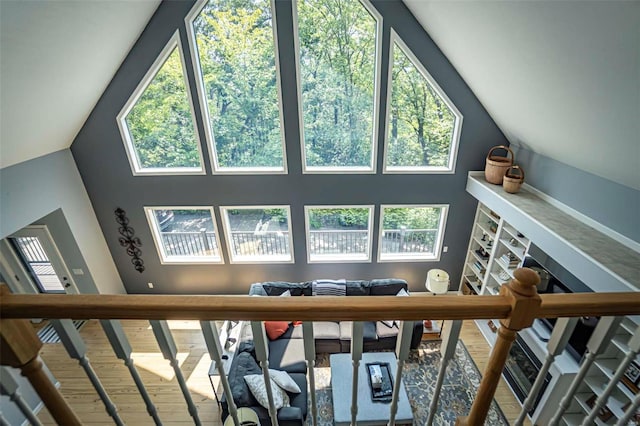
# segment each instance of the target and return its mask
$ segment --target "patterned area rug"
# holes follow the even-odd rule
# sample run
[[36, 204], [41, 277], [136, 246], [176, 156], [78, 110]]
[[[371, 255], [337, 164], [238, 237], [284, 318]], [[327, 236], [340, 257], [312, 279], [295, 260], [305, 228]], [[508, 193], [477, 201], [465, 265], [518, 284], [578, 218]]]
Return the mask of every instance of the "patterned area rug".
[[[463, 343], [458, 341], [455, 356], [447, 366], [447, 373], [440, 396], [440, 401], [433, 425], [454, 425], [457, 417], [467, 415], [469, 411], [481, 379], [481, 375]], [[440, 348], [441, 341], [427, 341], [421, 343], [419, 349], [411, 351], [410, 357], [403, 370], [403, 378], [414, 416], [414, 424], [419, 426], [426, 425], [435, 384], [441, 359]], [[321, 354], [317, 357], [315, 372], [318, 412], [318, 426], [333, 426], [333, 407], [332, 403], [329, 358], [329, 354]], [[495, 401], [493, 401], [486, 421], [486, 425], [509, 425], [503, 413]], [[311, 407], [309, 407], [306, 425], [312, 425], [311, 412]]]

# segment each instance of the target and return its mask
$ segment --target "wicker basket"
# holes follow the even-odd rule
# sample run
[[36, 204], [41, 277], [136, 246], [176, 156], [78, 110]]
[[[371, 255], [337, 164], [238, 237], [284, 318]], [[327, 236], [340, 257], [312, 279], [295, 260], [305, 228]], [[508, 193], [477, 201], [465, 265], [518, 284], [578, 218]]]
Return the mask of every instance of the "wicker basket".
[[[514, 162], [514, 154], [508, 147], [500, 145], [492, 148], [487, 155], [485, 170], [485, 177], [488, 182], [494, 184], [502, 184], [504, 175]], [[491, 155], [495, 149], [503, 149], [507, 151], [507, 157], [493, 156]]]
[[504, 177], [503, 182], [503, 188], [506, 192], [511, 193], [517, 193], [520, 189], [525, 177], [524, 171], [519, 165], [515, 165], [508, 168]]

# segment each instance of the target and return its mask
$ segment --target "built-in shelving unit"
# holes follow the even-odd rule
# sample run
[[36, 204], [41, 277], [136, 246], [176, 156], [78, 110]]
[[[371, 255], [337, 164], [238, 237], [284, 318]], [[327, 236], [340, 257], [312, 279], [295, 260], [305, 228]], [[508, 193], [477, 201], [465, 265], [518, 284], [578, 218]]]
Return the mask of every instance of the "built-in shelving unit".
[[[640, 246], [614, 233], [550, 197], [526, 185], [516, 194], [506, 193], [501, 186], [487, 183], [482, 172], [470, 172], [466, 190], [479, 201], [461, 280], [461, 291], [484, 295], [497, 294], [502, 284], [510, 280], [514, 269], [521, 265], [531, 245], [535, 243], [536, 251], [543, 252], [595, 292], [636, 291], [640, 290]], [[592, 397], [600, 395], [612, 378], [615, 371], [629, 351], [629, 340], [640, 323], [640, 317], [626, 317], [621, 323], [606, 350], [597, 357], [562, 420], [565, 425], [580, 425], [590, 410], [589, 403]], [[534, 424], [547, 424], [557, 407], [559, 400], [564, 397], [580, 366], [566, 351], [557, 357], [550, 370], [551, 379], [531, 419]], [[619, 382], [607, 404], [612, 416], [606, 420], [596, 418], [595, 425], [614, 425], [623, 413], [623, 409], [636, 395], [625, 383]], [[547, 354], [548, 329], [534, 326], [518, 332], [539, 360], [544, 360]], [[475, 322], [491, 346], [497, 338], [486, 319]], [[482, 256], [476, 251], [482, 247], [489, 256]], [[478, 256], [483, 260], [478, 268]], [[640, 366], [640, 356], [635, 360]], [[496, 328], [500, 324], [493, 319]]]
[[[526, 236], [519, 232], [496, 213], [480, 202], [477, 209], [464, 267], [464, 272], [462, 277], [461, 288], [468, 287], [476, 294], [485, 295], [495, 295], [499, 293], [500, 286], [513, 278], [513, 271], [522, 265], [526, 253], [529, 247], [530, 241]], [[487, 320], [478, 320], [477, 324], [486, 339], [492, 344], [495, 340], [495, 333]], [[497, 320], [490, 320], [496, 327], [500, 326]]]
[[[597, 357], [580, 387], [572, 403], [564, 416], [565, 424], [573, 424], [570, 420], [576, 418], [583, 419], [590, 412], [591, 408], [587, 401], [592, 401], [603, 393], [610, 381], [614, 378], [614, 374], [629, 352], [628, 343], [636, 329], [640, 326], [640, 317], [624, 317], [606, 351]], [[619, 381], [606, 403], [606, 407], [595, 420], [596, 425], [614, 425], [624, 414], [625, 408], [633, 401], [636, 395], [632, 389], [623, 382]], [[640, 366], [640, 357], [636, 357], [636, 363]]]

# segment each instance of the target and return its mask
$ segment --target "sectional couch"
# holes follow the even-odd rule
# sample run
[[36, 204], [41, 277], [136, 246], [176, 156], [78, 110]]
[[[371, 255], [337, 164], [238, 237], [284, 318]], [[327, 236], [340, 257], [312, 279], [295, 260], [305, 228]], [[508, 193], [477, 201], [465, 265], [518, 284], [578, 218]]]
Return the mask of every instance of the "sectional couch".
[[[279, 424], [285, 426], [300, 426], [304, 424], [307, 412], [306, 375], [307, 369], [304, 353], [302, 326], [291, 323], [281, 336], [268, 342], [269, 352], [269, 368], [287, 371], [303, 391], [301, 394], [290, 394], [291, 406], [282, 408], [278, 411]], [[260, 373], [261, 369], [255, 361], [255, 352], [250, 324], [244, 322], [240, 335], [240, 345], [230, 368], [229, 379], [236, 406], [249, 406], [257, 412], [262, 425], [271, 425], [267, 410], [256, 402], [244, 382], [243, 375]], [[351, 348], [351, 333], [352, 323], [348, 321], [318, 321], [313, 324], [316, 353], [330, 353], [349, 352]], [[364, 324], [363, 351], [394, 350], [399, 330], [398, 325], [388, 321], [369, 321]], [[409, 290], [406, 281], [398, 279], [377, 279], [372, 281], [350, 280], [345, 281], [346, 296], [395, 296], [402, 290]], [[279, 296], [288, 291], [292, 297], [303, 295], [307, 297], [313, 296], [313, 281], [300, 283], [280, 282], [253, 283], [248, 294], [256, 296]], [[422, 336], [423, 328], [421, 321], [414, 321], [410, 347], [414, 349], [418, 347]], [[222, 415], [223, 421], [228, 415], [226, 399], [223, 395], [222, 404]]]

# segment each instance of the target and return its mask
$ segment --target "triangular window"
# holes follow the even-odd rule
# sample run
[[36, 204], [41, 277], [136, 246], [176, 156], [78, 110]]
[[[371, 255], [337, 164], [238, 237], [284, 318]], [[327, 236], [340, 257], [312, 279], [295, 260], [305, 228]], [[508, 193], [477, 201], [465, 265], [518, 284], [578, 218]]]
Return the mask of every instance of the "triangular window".
[[392, 30], [387, 117], [387, 131], [385, 155], [385, 173], [454, 173], [458, 141], [463, 117], [435, 81], [399, 37]]
[[118, 122], [134, 174], [204, 174], [203, 162], [196, 130], [189, 89], [186, 81], [178, 32], [171, 39], [118, 116]]

